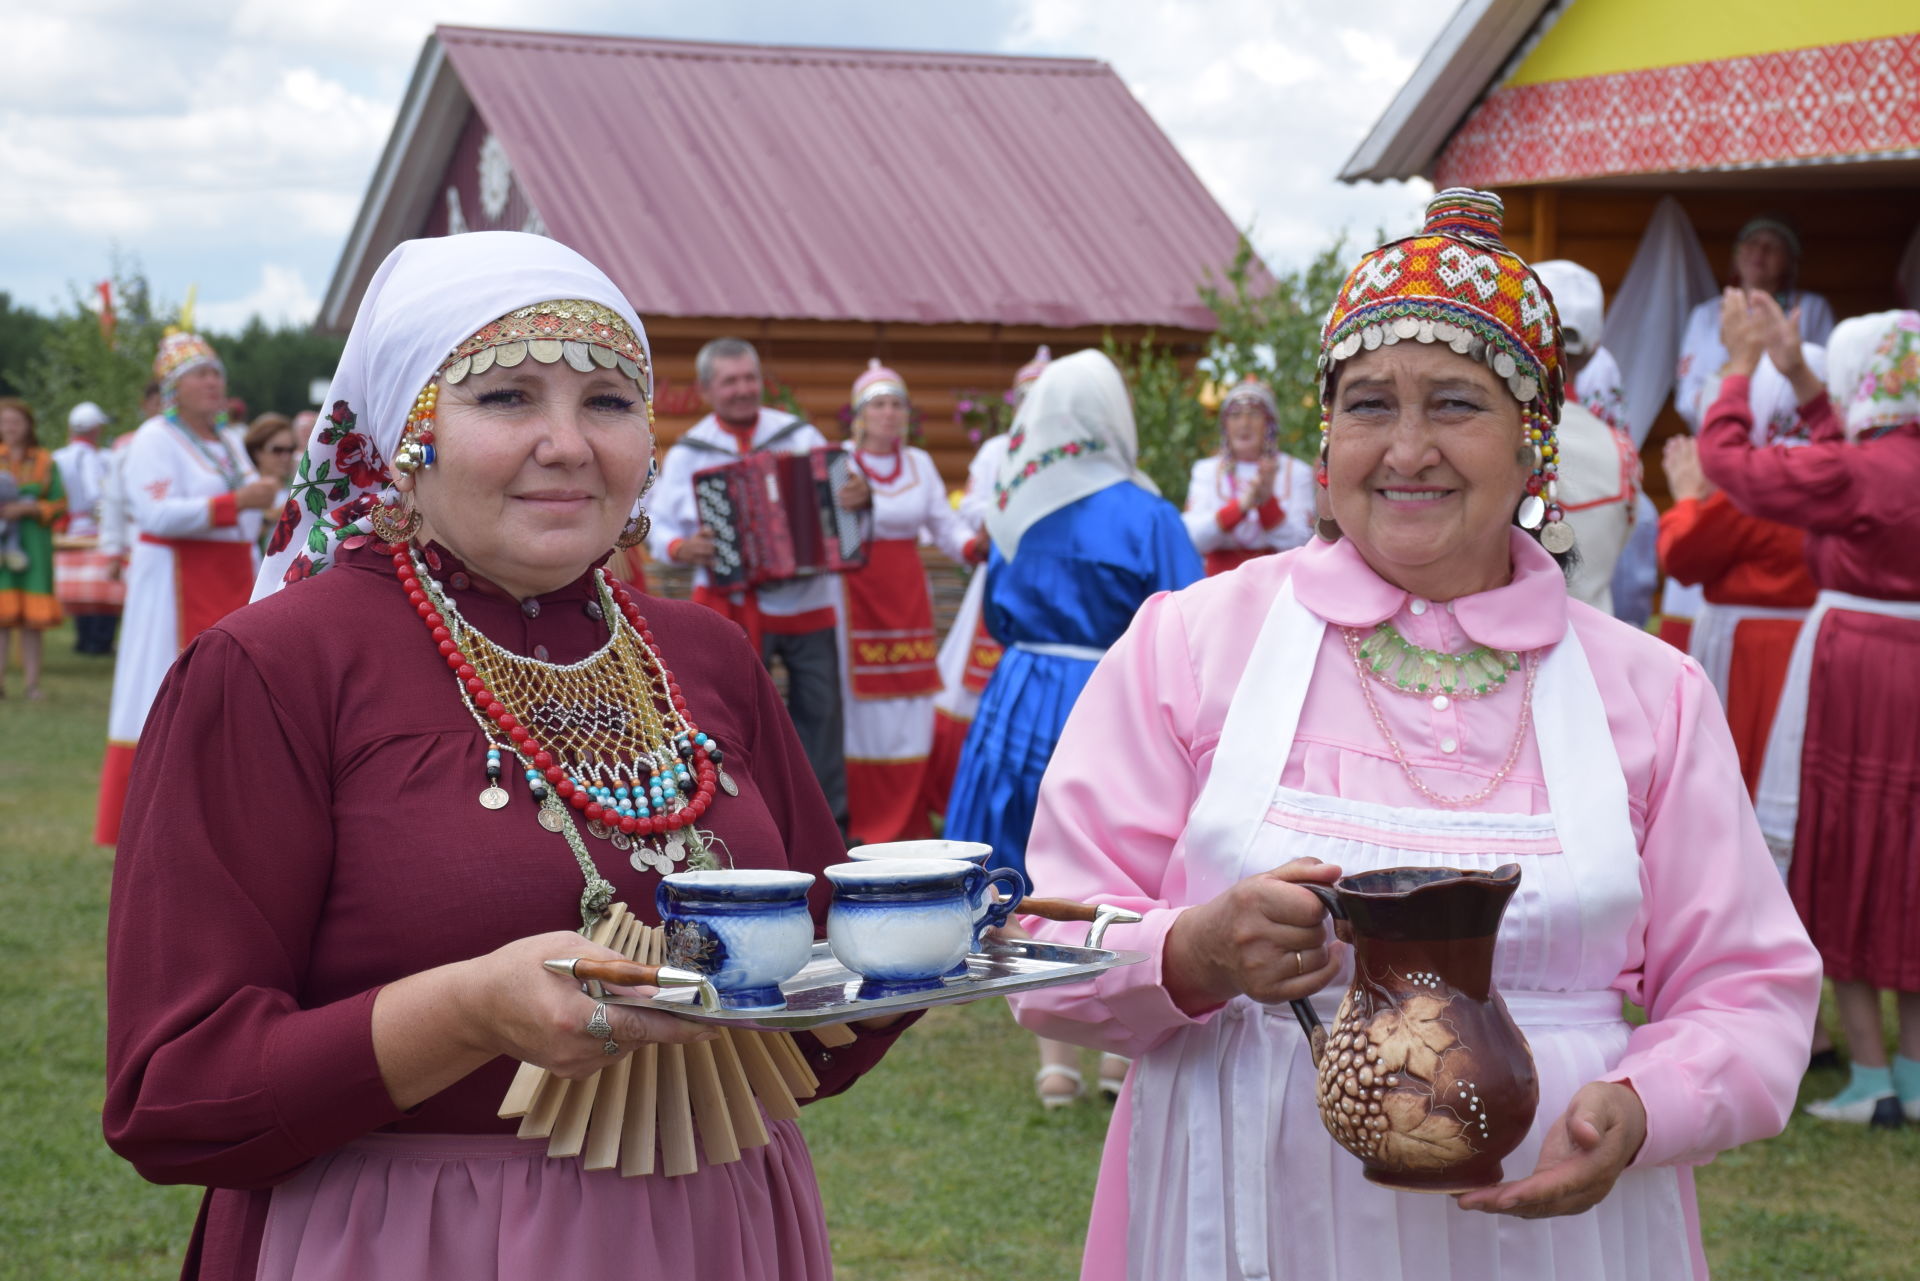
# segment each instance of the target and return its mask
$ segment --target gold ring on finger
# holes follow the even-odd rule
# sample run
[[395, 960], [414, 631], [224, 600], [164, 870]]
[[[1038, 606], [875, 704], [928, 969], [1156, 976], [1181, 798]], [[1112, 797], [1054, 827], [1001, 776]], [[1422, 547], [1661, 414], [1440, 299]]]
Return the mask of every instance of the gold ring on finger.
[[1305, 972], [1304, 959], [1304, 954], [1302, 950], [1297, 950], [1293, 953], [1296, 959], [1297, 977], [1303, 977]]

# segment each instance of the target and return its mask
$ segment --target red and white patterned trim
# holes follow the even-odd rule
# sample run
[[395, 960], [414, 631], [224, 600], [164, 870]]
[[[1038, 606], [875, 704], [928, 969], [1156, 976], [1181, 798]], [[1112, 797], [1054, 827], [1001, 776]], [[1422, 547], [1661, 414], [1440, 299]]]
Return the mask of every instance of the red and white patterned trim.
[[1471, 114], [1437, 160], [1433, 180], [1437, 187], [1466, 186], [1485, 188], [1618, 175], [1803, 163], [1810, 161], [1892, 159], [1895, 153], [1920, 149], [1920, 32], [1869, 40], [1494, 90]]

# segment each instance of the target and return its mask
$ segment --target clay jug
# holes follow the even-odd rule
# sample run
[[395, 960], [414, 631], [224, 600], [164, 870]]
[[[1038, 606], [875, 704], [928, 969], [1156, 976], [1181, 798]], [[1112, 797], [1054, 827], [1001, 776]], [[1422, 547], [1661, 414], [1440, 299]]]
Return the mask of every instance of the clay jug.
[[1336, 1140], [1362, 1160], [1369, 1181], [1408, 1191], [1454, 1193], [1499, 1183], [1503, 1160], [1529, 1132], [1539, 1099], [1532, 1052], [1491, 981], [1497, 927], [1521, 877], [1519, 865], [1507, 863], [1491, 873], [1405, 866], [1343, 877], [1330, 886], [1309, 885], [1336, 919], [1336, 933], [1354, 946], [1354, 976], [1331, 1029], [1325, 1029], [1306, 1001], [1292, 1003], [1312, 1044], [1321, 1119]]

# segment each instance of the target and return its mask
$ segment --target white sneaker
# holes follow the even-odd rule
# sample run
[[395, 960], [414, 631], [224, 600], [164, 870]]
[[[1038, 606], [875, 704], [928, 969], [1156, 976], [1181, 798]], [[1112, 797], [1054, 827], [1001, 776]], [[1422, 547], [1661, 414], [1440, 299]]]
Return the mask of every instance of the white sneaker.
[[[1859, 1124], [1867, 1124], [1874, 1121], [1876, 1111], [1887, 1101], [1897, 1102], [1897, 1096], [1890, 1094], [1842, 1102], [1839, 1097], [1811, 1102], [1804, 1106], [1804, 1112], [1823, 1120]], [[1910, 1119], [1920, 1120], [1920, 1104], [1916, 1104], [1911, 1110], [1903, 1109]]]

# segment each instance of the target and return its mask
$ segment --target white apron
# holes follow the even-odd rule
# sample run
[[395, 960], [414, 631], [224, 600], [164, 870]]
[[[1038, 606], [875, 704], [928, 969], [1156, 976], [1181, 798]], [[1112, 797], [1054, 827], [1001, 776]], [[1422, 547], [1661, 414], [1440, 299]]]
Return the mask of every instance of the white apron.
[[1813, 659], [1822, 620], [1829, 609], [1856, 611], [1920, 622], [1920, 602], [1880, 600], [1822, 588], [1800, 631], [1793, 649], [1765, 755], [1755, 805], [1761, 829], [1783, 875], [1790, 864], [1798, 814], [1801, 768]]
[[1727, 702], [1730, 667], [1737, 629], [1741, 623], [1751, 620], [1805, 620], [1808, 611], [1803, 609], [1703, 602], [1694, 618], [1690, 636], [1689, 653], [1700, 665], [1719, 696], [1723, 709]]
[[[1332, 1141], [1318, 1117], [1310, 1052], [1291, 1010], [1239, 997], [1206, 1023], [1185, 1029], [1145, 1056], [1135, 1067], [1129, 1177], [1129, 1274], [1133, 1281], [1215, 1281], [1262, 1278], [1451, 1281], [1628, 1281], [1688, 1274], [1693, 1251], [1680, 1172], [1668, 1167], [1627, 1171], [1601, 1206], [1577, 1216], [1531, 1221], [1460, 1210], [1451, 1197], [1392, 1191], [1364, 1181], [1361, 1162]], [[1622, 773], [1597, 688], [1572, 627], [1539, 666], [1534, 702], [1535, 730], [1553, 814], [1526, 815], [1399, 808], [1308, 794], [1279, 786], [1326, 624], [1296, 601], [1289, 581], [1275, 600], [1231, 704], [1208, 781], [1184, 832], [1195, 901], [1207, 901], [1243, 878], [1304, 855], [1339, 864], [1348, 874], [1404, 864], [1486, 870], [1512, 861], [1523, 875], [1501, 927], [1493, 977], [1535, 1054], [1541, 1099], [1532, 1131], [1503, 1164], [1508, 1181], [1532, 1172], [1544, 1135], [1577, 1090], [1618, 1063], [1630, 1034], [1612, 983], [1625, 965], [1628, 933], [1640, 905], [1639, 861]], [[1347, 983], [1344, 976], [1313, 1000], [1329, 1025]]]

